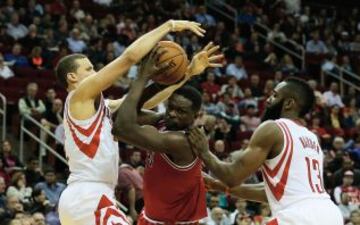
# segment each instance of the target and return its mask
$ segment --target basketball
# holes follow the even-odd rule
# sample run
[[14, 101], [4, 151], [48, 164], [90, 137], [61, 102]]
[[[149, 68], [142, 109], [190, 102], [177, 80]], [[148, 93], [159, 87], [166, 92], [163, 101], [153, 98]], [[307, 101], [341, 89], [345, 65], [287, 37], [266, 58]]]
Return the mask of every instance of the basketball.
[[166, 85], [170, 85], [175, 83], [182, 79], [184, 76], [187, 69], [189, 63], [188, 60], [187, 56], [184, 50], [181, 46], [174, 42], [170, 41], [162, 41], [158, 43], [161, 47], [165, 48], [166, 52], [160, 57], [158, 63], [161, 64], [161, 63], [168, 62], [170, 66], [167, 70], [160, 74], [153, 77], [152, 80], [160, 84]]

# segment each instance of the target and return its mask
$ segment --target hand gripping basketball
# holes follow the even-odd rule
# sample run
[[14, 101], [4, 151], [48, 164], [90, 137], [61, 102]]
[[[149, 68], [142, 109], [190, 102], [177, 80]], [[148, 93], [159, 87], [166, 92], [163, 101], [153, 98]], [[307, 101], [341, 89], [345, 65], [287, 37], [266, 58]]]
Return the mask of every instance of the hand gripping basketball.
[[189, 30], [196, 34], [197, 35], [203, 37], [206, 31], [200, 27], [201, 25], [200, 23], [184, 20], [169, 20], [169, 25], [170, 23], [171, 28], [170, 28], [172, 32], [180, 32], [185, 30]]

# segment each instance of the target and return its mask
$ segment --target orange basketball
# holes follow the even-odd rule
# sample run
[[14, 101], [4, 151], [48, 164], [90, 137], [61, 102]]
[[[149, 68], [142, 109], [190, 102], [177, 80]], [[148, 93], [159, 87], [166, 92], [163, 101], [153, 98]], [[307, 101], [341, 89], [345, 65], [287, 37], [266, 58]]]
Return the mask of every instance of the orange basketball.
[[184, 50], [181, 46], [174, 42], [168, 41], [162, 41], [158, 43], [160, 44], [159, 45], [166, 49], [166, 53], [163, 54], [159, 59], [159, 63], [169, 62], [170, 68], [167, 69], [167, 70], [160, 74], [152, 78], [152, 80], [160, 84], [168, 85], [173, 84], [181, 80], [184, 76], [188, 66], [189, 62], [186, 54]]

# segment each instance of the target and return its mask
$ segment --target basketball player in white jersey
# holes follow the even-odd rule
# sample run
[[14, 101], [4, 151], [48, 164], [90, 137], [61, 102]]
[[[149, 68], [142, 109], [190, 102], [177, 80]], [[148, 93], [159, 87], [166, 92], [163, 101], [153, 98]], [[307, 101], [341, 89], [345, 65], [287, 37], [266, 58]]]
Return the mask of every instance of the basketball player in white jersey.
[[186, 30], [190, 30], [199, 36], [203, 36], [204, 30], [200, 28], [200, 24], [188, 21], [171, 20], [139, 38], [126, 49], [123, 54], [99, 71], [95, 71], [92, 64], [86, 56], [79, 54], [68, 55], [60, 60], [56, 68], [56, 75], [59, 80], [69, 92], [66, 100], [64, 114], [65, 144], [65, 150], [69, 165], [70, 173], [68, 180], [68, 186], [62, 194], [59, 203], [59, 217], [62, 225], [124, 225], [128, 223], [124, 214], [116, 207], [114, 197], [114, 189], [118, 176], [118, 145], [111, 134], [112, 126], [111, 114], [120, 106], [122, 100], [104, 100], [101, 92], [109, 87], [118, 79], [126, 73], [132, 65], [137, 63], [166, 35], [170, 32], [176, 32]]
[[[198, 128], [192, 129], [189, 134], [189, 140], [195, 153], [199, 155], [212, 173], [224, 184], [221, 189], [222, 183], [205, 179], [212, 186], [219, 190], [227, 191], [239, 197], [249, 200], [269, 203], [273, 217], [267, 224], [276, 225], [343, 225], [343, 218], [336, 205], [332, 202], [323, 185], [323, 154], [316, 135], [303, 126], [300, 121], [311, 109], [314, 103], [314, 96], [313, 91], [305, 81], [295, 78], [289, 78], [276, 86], [272, 94], [267, 100], [267, 105], [262, 124], [257, 128], [251, 138], [248, 148], [242, 152], [230, 163], [221, 161], [209, 151], [207, 140], [202, 131]], [[264, 183], [252, 185], [239, 185], [249, 176], [260, 168], [262, 172]]]

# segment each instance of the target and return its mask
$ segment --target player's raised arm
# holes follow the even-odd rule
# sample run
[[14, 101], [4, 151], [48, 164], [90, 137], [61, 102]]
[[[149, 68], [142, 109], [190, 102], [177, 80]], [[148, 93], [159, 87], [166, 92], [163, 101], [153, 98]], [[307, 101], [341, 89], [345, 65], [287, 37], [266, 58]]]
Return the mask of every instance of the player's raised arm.
[[[203, 36], [204, 30], [200, 28], [200, 24], [194, 22], [178, 20], [169, 20], [169, 21], [141, 37], [134, 42], [125, 50], [123, 54], [107, 65], [99, 71], [89, 76], [80, 83], [72, 98], [81, 101], [86, 101], [90, 99], [94, 99], [100, 92], [106, 89], [110, 86], [134, 64], [138, 63], [164, 36], [170, 32], [177, 32], [185, 30], [190, 30], [199, 36]], [[71, 76], [70, 72], [67, 76]]]
[[281, 149], [283, 138], [281, 131], [274, 121], [268, 121], [259, 126], [255, 131], [250, 140], [248, 148], [237, 158], [232, 162], [224, 162], [219, 159], [209, 151], [207, 139], [202, 130], [198, 128], [194, 128], [190, 131], [189, 140], [193, 150], [204, 162], [207, 167], [214, 173], [217, 178], [228, 186], [233, 187], [239, 185], [250, 175], [258, 170], [258, 169], [268, 157], [269, 153], [275, 149]]

